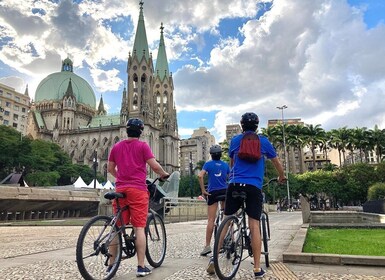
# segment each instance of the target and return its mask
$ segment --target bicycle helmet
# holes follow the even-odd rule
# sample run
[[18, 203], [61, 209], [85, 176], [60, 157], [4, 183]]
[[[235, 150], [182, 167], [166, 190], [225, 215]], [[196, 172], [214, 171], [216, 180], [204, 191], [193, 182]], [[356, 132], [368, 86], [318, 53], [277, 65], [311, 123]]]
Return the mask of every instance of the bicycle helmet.
[[139, 137], [144, 129], [144, 124], [142, 120], [137, 118], [130, 118], [127, 122], [126, 127], [127, 135], [130, 137]]
[[254, 113], [252, 112], [248, 112], [244, 114], [243, 114], [240, 121], [241, 126], [243, 131], [250, 130], [254, 131], [258, 128], [259, 120], [258, 116]]
[[220, 160], [222, 153], [222, 147], [219, 145], [213, 145], [212, 147], [211, 145], [209, 152], [213, 160]]
[[222, 151], [222, 149], [220, 145], [214, 145], [212, 147], [211, 145], [209, 152], [211, 153], [209, 154], [221, 153]]

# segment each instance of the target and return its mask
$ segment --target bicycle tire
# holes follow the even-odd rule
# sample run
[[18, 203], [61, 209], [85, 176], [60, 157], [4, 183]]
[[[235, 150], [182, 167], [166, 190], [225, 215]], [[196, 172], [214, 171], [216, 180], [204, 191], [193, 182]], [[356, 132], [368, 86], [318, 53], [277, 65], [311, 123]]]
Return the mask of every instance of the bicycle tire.
[[266, 216], [263, 214], [261, 218], [262, 232], [262, 237], [264, 250], [263, 253], [265, 257], [265, 263], [266, 267], [269, 267], [269, 260], [268, 243], [268, 238], [269, 238], [267, 234], [267, 223]]
[[215, 237], [213, 258], [215, 271], [218, 277], [222, 280], [228, 280], [233, 278], [236, 274], [239, 268], [240, 264], [242, 260], [243, 248], [243, 239], [241, 227], [242, 227], [238, 220], [237, 216], [228, 216], [222, 221], [217, 233]]
[[148, 215], [146, 227], [146, 258], [150, 265], [155, 268], [160, 266], [163, 262], [166, 254], [167, 243], [167, 239], [165, 226], [162, 218], [156, 213], [149, 213]]
[[[78, 237], [76, 248], [76, 260], [79, 271], [85, 280], [108, 280], [115, 276], [120, 264], [122, 256], [122, 239], [121, 234], [117, 234], [117, 247], [115, 260], [110, 270], [107, 272], [109, 256], [111, 246], [107, 246], [106, 242], [108, 240], [111, 230], [111, 224], [112, 217], [104, 216], [95, 216], [84, 225]], [[101, 244], [96, 244], [97, 240], [100, 240]]]

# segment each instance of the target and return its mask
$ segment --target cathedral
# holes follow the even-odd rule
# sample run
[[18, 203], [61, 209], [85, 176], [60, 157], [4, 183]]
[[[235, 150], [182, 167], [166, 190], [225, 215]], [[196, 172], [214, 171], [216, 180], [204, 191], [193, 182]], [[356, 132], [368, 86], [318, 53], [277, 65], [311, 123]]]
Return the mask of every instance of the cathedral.
[[[66, 151], [74, 163], [96, 166], [97, 170], [108, 180], [107, 167], [108, 155], [113, 145], [126, 137], [126, 121], [130, 118], [139, 118], [144, 121], [145, 126], [141, 139], [149, 144], [156, 158], [168, 173], [179, 170], [179, 143], [176, 110], [174, 102], [174, 87], [172, 75], [169, 71], [168, 63], [164, 41], [163, 23], [160, 28], [160, 40], [155, 69], [153, 63], [152, 55], [149, 51], [143, 12], [143, 4], [141, 0], [139, 18], [132, 53], [129, 53], [127, 64], [127, 84], [122, 93], [122, 97], [120, 114], [106, 114], [102, 95], [97, 109], [95, 94], [90, 85], [73, 71], [73, 63], [68, 57], [62, 61], [61, 71], [50, 74], [40, 82], [36, 90], [35, 99], [31, 107], [28, 119], [28, 134], [35, 139], [43, 139], [57, 143]], [[149, 168], [148, 173], [150, 177], [156, 177]]]

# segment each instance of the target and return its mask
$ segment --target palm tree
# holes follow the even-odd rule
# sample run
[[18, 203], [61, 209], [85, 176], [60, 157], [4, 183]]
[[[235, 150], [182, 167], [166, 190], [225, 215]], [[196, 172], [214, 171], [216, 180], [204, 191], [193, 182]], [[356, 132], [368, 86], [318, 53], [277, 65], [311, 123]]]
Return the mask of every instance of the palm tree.
[[306, 124], [305, 129], [305, 140], [308, 145], [310, 145], [310, 148], [312, 152], [313, 160], [313, 171], [317, 170], [316, 169], [316, 158], [315, 151], [318, 145], [322, 143], [322, 139], [323, 139], [325, 135], [325, 131], [324, 130], [321, 126], [320, 124], [315, 125], [315, 126], [311, 124]]
[[331, 130], [331, 141], [332, 147], [337, 149], [339, 153], [339, 156], [340, 166], [342, 166], [341, 152], [342, 152], [343, 159], [344, 164], [346, 160], [345, 156], [345, 152], [349, 137], [349, 133], [346, 126], [341, 128]]
[[383, 153], [384, 153], [385, 149], [385, 129], [380, 130], [376, 124], [373, 130], [370, 130], [371, 136], [371, 142], [373, 146], [376, 153], [376, 159], [378, 163], [381, 162]]
[[[287, 130], [284, 130], [288, 132], [287, 133], [286, 139], [287, 137], [287, 143], [289, 147], [293, 147], [294, 151], [297, 150], [299, 157], [298, 159], [300, 164], [300, 173], [304, 173], [305, 169], [303, 157], [303, 148], [305, 145], [305, 134], [306, 130], [302, 124], [294, 124], [292, 125], [288, 125]], [[293, 162], [294, 166], [295, 164], [294, 159]], [[295, 167], [291, 170], [295, 170]]]

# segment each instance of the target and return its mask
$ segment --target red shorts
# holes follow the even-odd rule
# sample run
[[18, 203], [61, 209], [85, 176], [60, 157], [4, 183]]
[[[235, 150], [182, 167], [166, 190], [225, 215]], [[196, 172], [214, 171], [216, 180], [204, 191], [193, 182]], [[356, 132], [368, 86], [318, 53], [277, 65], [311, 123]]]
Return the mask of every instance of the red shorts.
[[[149, 205], [149, 192], [144, 190], [140, 190], [136, 188], [131, 187], [127, 187], [116, 192], [125, 193], [126, 197], [119, 199], [119, 203], [120, 207], [124, 207], [124, 206], [128, 205], [128, 209], [122, 212], [123, 221], [126, 225], [130, 224], [134, 227], [141, 227], [145, 228], [147, 220], [148, 209]], [[117, 211], [116, 206], [116, 202], [114, 199], [113, 204], [113, 210], [115, 214]]]

